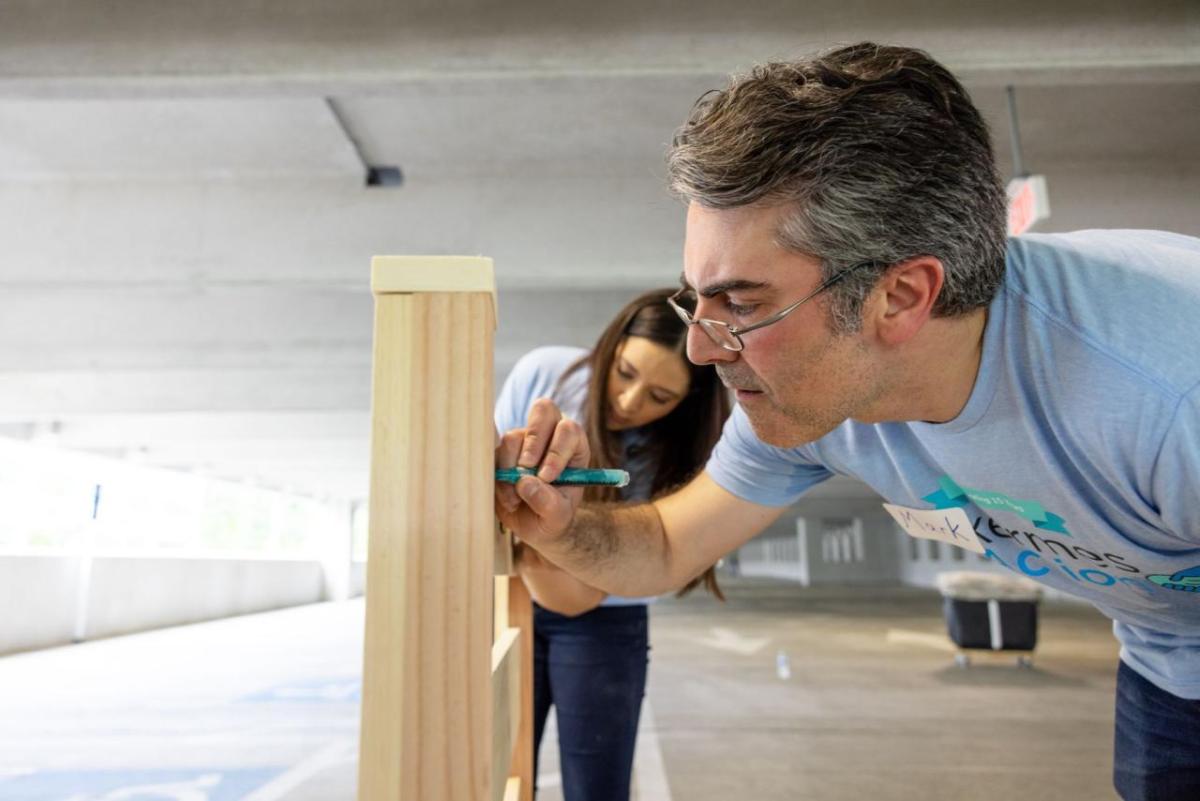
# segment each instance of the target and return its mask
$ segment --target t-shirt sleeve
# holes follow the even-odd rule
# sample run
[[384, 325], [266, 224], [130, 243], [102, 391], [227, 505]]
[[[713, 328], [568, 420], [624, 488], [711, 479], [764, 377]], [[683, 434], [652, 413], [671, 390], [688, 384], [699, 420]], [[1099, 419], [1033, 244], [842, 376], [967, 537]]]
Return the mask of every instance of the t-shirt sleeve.
[[757, 438], [741, 406], [735, 408], [725, 425], [721, 436], [705, 468], [706, 472], [718, 485], [742, 499], [765, 506], [781, 507], [792, 504], [809, 489], [833, 475], [828, 469], [808, 459], [800, 449], [779, 448], [768, 445]]
[[[552, 396], [561, 377], [567, 368], [587, 352], [583, 349], [563, 346], [547, 346], [535, 349], [527, 353], [518, 360], [503, 383], [494, 406], [494, 418], [497, 429], [500, 433], [526, 426], [530, 406], [538, 398]], [[564, 414], [570, 415], [577, 410], [570, 408], [563, 408]]]
[[528, 409], [534, 399], [539, 383], [538, 378], [539, 366], [534, 354], [530, 353], [522, 357], [514, 366], [504, 381], [494, 407], [494, 418], [497, 431], [502, 434], [513, 429], [523, 427], [527, 421]]
[[1196, 447], [1200, 439], [1200, 387], [1194, 387], [1180, 402], [1164, 438], [1153, 473], [1153, 490], [1156, 504], [1166, 530], [1184, 542], [1200, 543], [1200, 504], [1196, 503], [1196, 489], [1200, 484], [1200, 448]]

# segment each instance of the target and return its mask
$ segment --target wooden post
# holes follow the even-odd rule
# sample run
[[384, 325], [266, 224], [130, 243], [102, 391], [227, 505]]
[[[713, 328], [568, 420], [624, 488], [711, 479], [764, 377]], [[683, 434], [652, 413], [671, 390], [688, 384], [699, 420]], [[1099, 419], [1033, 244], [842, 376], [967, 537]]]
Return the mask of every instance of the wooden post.
[[371, 265], [375, 307], [369, 545], [359, 779], [359, 801], [486, 801], [493, 794], [493, 572], [495, 561], [493, 497], [493, 339], [496, 320], [494, 282], [491, 259], [446, 257], [376, 257]]

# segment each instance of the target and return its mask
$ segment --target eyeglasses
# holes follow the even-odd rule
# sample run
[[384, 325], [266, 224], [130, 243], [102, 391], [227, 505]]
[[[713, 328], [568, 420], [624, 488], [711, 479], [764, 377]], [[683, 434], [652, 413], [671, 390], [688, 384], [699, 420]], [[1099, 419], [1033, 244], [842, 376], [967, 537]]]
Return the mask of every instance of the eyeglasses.
[[823, 282], [806, 296], [776, 313], [756, 323], [739, 328], [722, 321], [693, 317], [699, 302], [694, 289], [684, 287], [666, 301], [687, 326], [698, 325], [714, 343], [729, 351], [740, 352], [745, 348], [741, 338], [744, 334], [777, 323], [803, 304], [835, 284], [851, 272], [867, 266], [878, 266], [880, 262], [869, 261], [856, 264], [836, 274]]

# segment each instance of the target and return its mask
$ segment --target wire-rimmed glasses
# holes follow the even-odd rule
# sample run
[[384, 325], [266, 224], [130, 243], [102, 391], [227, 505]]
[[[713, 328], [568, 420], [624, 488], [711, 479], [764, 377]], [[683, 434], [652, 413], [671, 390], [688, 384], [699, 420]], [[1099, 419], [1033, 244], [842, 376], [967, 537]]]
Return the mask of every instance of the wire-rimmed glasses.
[[837, 273], [822, 283], [806, 296], [776, 313], [760, 321], [747, 326], [735, 327], [726, 322], [705, 318], [697, 318], [693, 316], [698, 304], [695, 290], [685, 286], [666, 301], [687, 326], [698, 325], [714, 343], [729, 351], [740, 352], [745, 348], [741, 338], [743, 334], [769, 326], [783, 319], [798, 307], [827, 289], [850, 273], [864, 266], [877, 266], [878, 262], [868, 261], [856, 264]]

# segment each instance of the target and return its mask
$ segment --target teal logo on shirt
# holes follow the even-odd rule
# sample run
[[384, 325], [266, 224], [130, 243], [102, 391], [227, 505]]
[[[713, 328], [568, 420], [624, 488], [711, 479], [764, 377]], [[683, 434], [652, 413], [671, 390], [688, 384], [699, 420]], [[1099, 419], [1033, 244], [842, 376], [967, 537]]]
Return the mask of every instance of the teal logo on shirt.
[[1188, 592], [1200, 592], [1200, 565], [1174, 573], [1169, 576], [1164, 574], [1148, 575], [1147, 579], [1157, 585], [1173, 590]]
[[1072, 536], [1065, 526], [1065, 519], [1046, 510], [1039, 502], [1027, 499], [1016, 499], [999, 492], [966, 487], [962, 487], [946, 474], [939, 478], [939, 490], [924, 497], [923, 500], [935, 504], [935, 508], [940, 509], [966, 506], [970, 501], [983, 508], [1011, 511], [1028, 520], [1037, 528], [1065, 535]]

